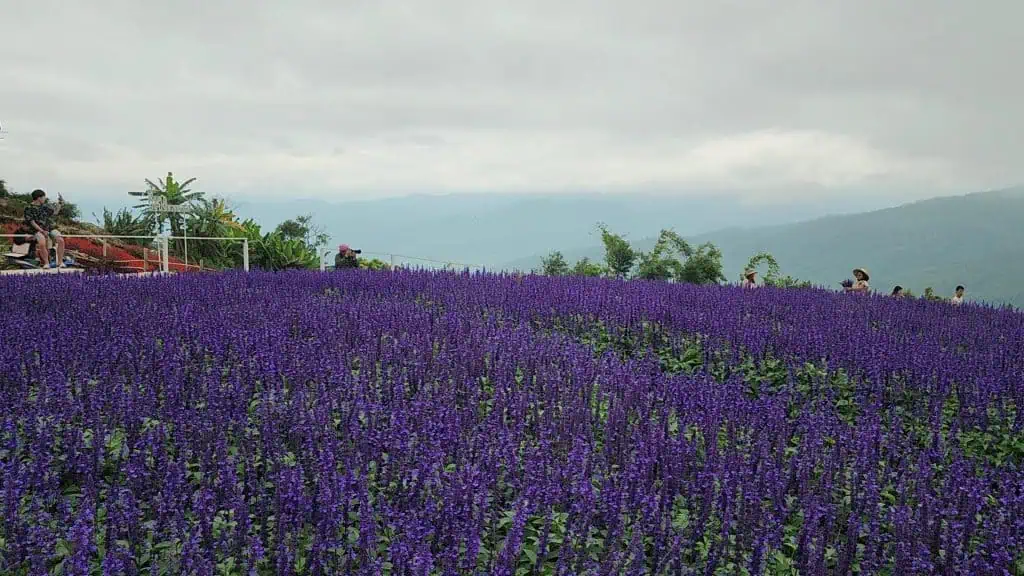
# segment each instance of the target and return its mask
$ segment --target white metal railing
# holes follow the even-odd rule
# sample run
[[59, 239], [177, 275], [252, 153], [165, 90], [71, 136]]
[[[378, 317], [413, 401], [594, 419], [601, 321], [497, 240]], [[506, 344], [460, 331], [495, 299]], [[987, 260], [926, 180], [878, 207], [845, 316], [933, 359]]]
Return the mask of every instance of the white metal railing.
[[[186, 247], [185, 259], [183, 264], [187, 271], [189, 266], [187, 256], [187, 236], [125, 235], [87, 234], [62, 234], [62, 238], [81, 238], [93, 240], [100, 240], [103, 250], [103, 255], [107, 256], [108, 240], [149, 240], [159, 243], [160, 262], [161, 272], [170, 272], [169, 241], [179, 239], [184, 240]], [[198, 237], [192, 236], [192, 240], [236, 241], [242, 243], [243, 255], [243, 268], [247, 273], [250, 269], [249, 262], [249, 238], [221, 237]], [[24, 238], [31, 239], [34, 234], [21, 233], [19, 234], [0, 234], [0, 238]], [[148, 258], [144, 251], [144, 259]]]
[[[243, 268], [246, 272], [250, 271], [250, 247], [248, 238], [180, 236], [88, 234], [61, 234], [65, 238], [80, 238], [99, 241], [103, 249], [103, 256], [107, 257], [108, 240], [150, 240], [159, 244], [158, 250], [160, 271], [170, 272], [169, 246], [170, 240], [181, 240], [187, 245], [188, 240], [204, 240], [241, 242], [243, 253]], [[438, 265], [447, 270], [465, 269], [476, 270], [484, 270], [486, 266], [391, 253], [364, 252], [360, 255], [372, 257], [385, 261], [393, 267], [397, 264], [411, 261]], [[325, 250], [320, 252], [320, 270], [325, 271], [330, 268], [328, 258], [336, 252], [332, 250]], [[21, 233], [19, 234], [0, 234], [0, 238], [32, 238], [33, 234]], [[148, 270], [145, 264], [149, 262], [147, 248], [143, 247], [143, 269]], [[187, 269], [191, 266], [201, 270], [201, 266], [188, 264], [186, 251], [183, 265]], [[120, 264], [128, 264], [137, 260], [114, 262]]]

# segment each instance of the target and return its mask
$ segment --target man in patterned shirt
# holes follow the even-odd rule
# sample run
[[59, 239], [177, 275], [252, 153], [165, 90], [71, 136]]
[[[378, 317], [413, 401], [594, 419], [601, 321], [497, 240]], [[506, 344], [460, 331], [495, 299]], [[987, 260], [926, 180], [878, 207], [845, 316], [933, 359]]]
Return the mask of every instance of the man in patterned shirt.
[[[24, 209], [24, 219], [25, 225], [35, 237], [37, 244], [37, 255], [42, 267], [64, 267], [64, 253], [65, 245], [64, 240], [60, 233], [53, 225], [53, 219], [60, 211], [63, 206], [63, 199], [61, 198], [56, 206], [52, 207], [46, 201], [46, 195], [43, 190], [37, 189], [32, 192], [30, 205]], [[56, 247], [57, 261], [51, 265], [49, 258], [50, 239]]]

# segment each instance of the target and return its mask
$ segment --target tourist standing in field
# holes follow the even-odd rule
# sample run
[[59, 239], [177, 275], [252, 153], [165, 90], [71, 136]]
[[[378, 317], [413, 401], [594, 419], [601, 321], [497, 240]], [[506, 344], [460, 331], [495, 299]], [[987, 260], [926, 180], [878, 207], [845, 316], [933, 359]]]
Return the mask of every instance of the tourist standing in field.
[[741, 283], [741, 287], [746, 288], [754, 288], [758, 286], [756, 283], [756, 270], [749, 269], [744, 270], [743, 279]]
[[[32, 191], [31, 202], [24, 210], [24, 223], [35, 237], [37, 244], [37, 254], [41, 267], [55, 267], [64, 268], [64, 256], [65, 242], [59, 231], [53, 225], [53, 220], [63, 207], [63, 201], [61, 197], [55, 207], [47, 204], [46, 193], [40, 189]], [[49, 258], [50, 239], [56, 247], [57, 256], [56, 262], [51, 266]]]
[[346, 244], [339, 245], [338, 253], [335, 258], [335, 269], [351, 269], [358, 268], [359, 266], [357, 255], [361, 253], [361, 250], [353, 250]]
[[855, 281], [849, 286], [844, 286], [845, 292], [866, 293], [870, 291], [869, 279], [870, 277], [866, 268], [855, 268], [853, 271]]
[[955, 289], [954, 295], [951, 299], [950, 303], [956, 306], [961, 305], [963, 302], [964, 293], [965, 289], [963, 285], [958, 285]]

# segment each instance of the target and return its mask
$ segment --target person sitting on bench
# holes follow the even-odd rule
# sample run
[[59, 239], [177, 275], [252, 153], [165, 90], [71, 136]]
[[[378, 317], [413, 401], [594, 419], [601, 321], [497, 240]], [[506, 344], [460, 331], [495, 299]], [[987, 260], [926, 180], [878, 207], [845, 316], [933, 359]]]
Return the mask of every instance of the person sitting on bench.
[[[46, 194], [42, 189], [37, 189], [32, 192], [30, 205], [25, 208], [24, 213], [25, 225], [34, 236], [36, 241], [36, 253], [39, 259], [41, 267], [64, 267], [64, 240], [60, 233], [53, 225], [53, 217], [59, 213], [64, 204], [61, 197], [56, 206], [52, 207], [46, 202]], [[56, 247], [56, 262], [51, 264], [49, 260], [50, 239]]]

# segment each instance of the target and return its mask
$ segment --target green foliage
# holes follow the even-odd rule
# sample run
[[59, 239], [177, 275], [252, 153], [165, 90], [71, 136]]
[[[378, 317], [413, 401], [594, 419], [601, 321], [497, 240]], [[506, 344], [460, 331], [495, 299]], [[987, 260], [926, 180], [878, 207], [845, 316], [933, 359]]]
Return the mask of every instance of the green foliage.
[[695, 249], [684, 239], [671, 229], [660, 232], [657, 242], [650, 253], [639, 253], [639, 264], [636, 277], [649, 280], [668, 280], [696, 284], [709, 284], [718, 283], [725, 280], [722, 264], [722, 255], [720, 250], [712, 244], [706, 242]]
[[609, 275], [618, 278], [623, 279], [628, 277], [638, 256], [626, 239], [620, 235], [612, 233], [605, 224], [599, 222], [598, 227], [605, 250], [605, 267]]
[[160, 198], [169, 205], [195, 204], [203, 199], [205, 193], [191, 190], [190, 186], [195, 182], [197, 178], [190, 178], [184, 181], [175, 180], [172, 172], [168, 172], [166, 178], [160, 179], [155, 184], [152, 180], [146, 179], [146, 190], [129, 192], [130, 196], [142, 198], [141, 203], [133, 207], [143, 211], [143, 216], [156, 224], [158, 231], [162, 232], [164, 222], [169, 220], [172, 234], [173, 236], [182, 236], [185, 215], [180, 213], [166, 213], [157, 211], [153, 203], [153, 198]]
[[[235, 215], [228, 207], [226, 201], [215, 198], [210, 200], [200, 199], [193, 203], [193, 210], [186, 215], [188, 237], [211, 238], [234, 237], [230, 230], [240, 227]], [[220, 241], [189, 242], [189, 258], [203, 261], [203, 265], [218, 268], [231, 267], [240, 259], [241, 247], [236, 243]]]
[[[94, 213], [97, 222], [105, 232], [111, 235], [126, 236], [145, 236], [153, 233], [153, 223], [142, 217], [137, 217], [128, 209], [122, 208], [116, 214], [104, 207], [102, 218], [97, 217]], [[123, 243], [142, 246], [147, 245], [151, 242], [144, 239], [123, 239]]]
[[542, 259], [542, 266], [538, 269], [534, 270], [534, 273], [550, 276], [567, 276], [600, 277], [605, 275], [606, 269], [601, 265], [585, 257], [577, 261], [571, 268], [561, 252], [556, 250], [552, 252], [547, 256]]
[[250, 248], [256, 248], [251, 256], [251, 265], [264, 270], [315, 269], [319, 267], [319, 260], [316, 253], [309, 248], [302, 240], [286, 237], [276, 231], [265, 235]]
[[672, 230], [662, 230], [652, 251], [645, 253], [639, 253], [639, 262], [636, 277], [648, 280], [661, 280], [665, 281], [679, 277], [682, 272], [683, 260], [688, 259], [693, 253], [692, 247]]
[[605, 262], [603, 266], [583, 257], [571, 269], [561, 251], [554, 251], [542, 259], [542, 267], [534, 272], [550, 276], [574, 275], [591, 277], [604, 275], [625, 280], [631, 277], [649, 280], [670, 280], [698, 284], [718, 283], [724, 280], [721, 251], [711, 243], [705, 243], [695, 249], [684, 239], [672, 230], [662, 230], [655, 246], [650, 252], [645, 253], [635, 250], [623, 236], [614, 233], [602, 222], [598, 226], [605, 249]]
[[0, 179], [0, 198], [5, 198], [10, 196], [11, 192], [7, 187], [6, 180]]
[[[772, 254], [766, 251], [762, 251], [753, 255], [746, 264], [745, 270], [758, 270], [763, 263], [767, 268], [767, 272], [761, 275], [766, 285], [778, 278], [781, 274], [779, 264]], [[743, 273], [741, 273], [740, 280], [744, 279]]]
[[289, 239], [300, 240], [308, 246], [319, 252], [320, 249], [326, 246], [329, 240], [329, 235], [313, 223], [313, 218], [312, 214], [305, 214], [292, 219], [286, 220], [277, 226], [275, 231], [279, 233], [285, 238]]
[[639, 254], [640, 260], [636, 277], [646, 280], [671, 280], [693, 284], [718, 284], [726, 279], [722, 271], [722, 252], [714, 244], [708, 243], [702, 244], [695, 249], [673, 230], [664, 230], [658, 236], [653, 249], [649, 252]]
[[679, 281], [694, 284], [716, 284], [726, 280], [723, 270], [721, 250], [709, 242], [700, 245], [685, 261], [675, 279]]
[[925, 288], [924, 292], [920, 298], [924, 300], [937, 302], [944, 301], [944, 298], [934, 293], [933, 288], [929, 286]]
[[[274, 271], [292, 269], [316, 269], [320, 266], [317, 252], [300, 239], [287, 237], [278, 231], [263, 234], [260, 226], [250, 218], [225, 230], [228, 237], [249, 239], [250, 252], [250, 266], [255, 269]], [[241, 254], [233, 264], [236, 268], [241, 265]]]
[[56, 215], [56, 219], [59, 224], [66, 224], [74, 222], [81, 217], [81, 211], [77, 205], [73, 203], [65, 201], [61, 207], [60, 211]]
[[376, 258], [372, 258], [368, 259], [359, 259], [359, 268], [374, 271], [388, 271], [392, 269], [391, 265], [388, 263]]
[[564, 276], [570, 274], [570, 268], [564, 256], [561, 252], [556, 250], [552, 252], [547, 256], [542, 259], [541, 268], [535, 272], [548, 276]]
[[813, 287], [813, 283], [809, 281], [801, 280], [788, 275], [782, 276], [775, 279], [769, 285], [781, 288], [809, 288]]
[[744, 269], [757, 270], [764, 264], [768, 268], [766, 273], [762, 275], [764, 285], [782, 288], [808, 288], [812, 287], [812, 282], [800, 280], [788, 275], [782, 275], [780, 267], [777, 261], [772, 254], [766, 251], [760, 251], [752, 256], [746, 265]]
[[571, 275], [575, 276], [590, 277], [599, 277], [605, 275], [605, 268], [598, 263], [591, 261], [588, 257], [583, 257], [576, 262], [571, 271]]

